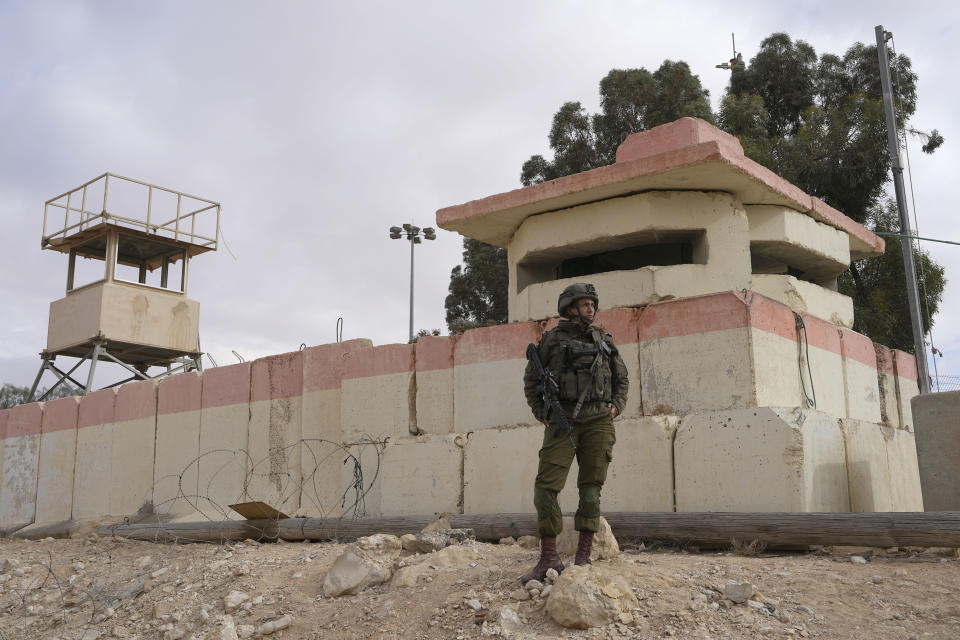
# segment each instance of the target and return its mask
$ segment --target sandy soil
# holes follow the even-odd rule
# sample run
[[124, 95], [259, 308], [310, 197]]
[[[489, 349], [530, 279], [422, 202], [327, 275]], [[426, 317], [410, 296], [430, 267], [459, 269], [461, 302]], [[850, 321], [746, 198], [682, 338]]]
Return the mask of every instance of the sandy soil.
[[[256, 543], [164, 545], [92, 536], [81, 540], [0, 541], [0, 639], [51, 638], [90, 640], [112, 638], [221, 639], [225, 621], [225, 596], [236, 590], [249, 597], [229, 614], [239, 632], [259, 638], [261, 625], [285, 616], [292, 618], [290, 626], [267, 637], [315, 639], [377, 638], [462, 639], [494, 636], [500, 608], [514, 606], [525, 626], [511, 638], [727, 638], [960, 639], [960, 561], [950, 549], [863, 550], [829, 549], [814, 553], [766, 553], [755, 557], [728, 552], [695, 553], [674, 549], [645, 550], [627, 545], [618, 559], [596, 563], [625, 576], [641, 602], [631, 624], [618, 623], [582, 631], [562, 628], [546, 615], [542, 598], [516, 602], [517, 577], [533, 564], [538, 552], [515, 545], [467, 543], [475, 553], [464, 553], [462, 563], [428, 570], [414, 587], [374, 586], [352, 597], [322, 598], [322, 579], [345, 545], [341, 543]], [[719, 596], [729, 579], [752, 581], [763, 595], [755, 606], [735, 605]], [[477, 600], [490, 611], [485, 627], [477, 624], [468, 600]], [[852, 555], [866, 558], [866, 563], [853, 563]]]

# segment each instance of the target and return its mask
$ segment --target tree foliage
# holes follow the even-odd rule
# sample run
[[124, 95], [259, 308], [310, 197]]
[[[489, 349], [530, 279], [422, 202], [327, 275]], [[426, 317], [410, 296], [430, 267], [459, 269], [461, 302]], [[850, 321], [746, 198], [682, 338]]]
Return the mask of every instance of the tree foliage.
[[554, 116], [548, 141], [554, 154], [553, 160], [546, 160], [542, 155], [534, 155], [523, 164], [520, 181], [526, 186], [614, 163], [617, 148], [627, 136], [687, 116], [699, 117], [711, 121], [713, 116], [709, 103], [709, 94], [685, 62], [665, 60], [653, 74], [645, 69], [612, 69], [599, 83], [601, 113], [588, 114], [580, 102], [565, 102]]
[[[881, 231], [899, 231], [899, 223], [884, 204], [884, 188], [890, 177], [886, 122], [884, 114], [877, 47], [856, 43], [841, 57], [830, 53], [818, 56], [810, 45], [779, 32], [763, 40], [756, 55], [744, 69], [735, 69], [720, 108], [718, 126], [739, 137], [747, 155], [862, 224]], [[855, 262], [840, 280], [841, 291], [854, 298], [856, 328], [878, 342], [913, 352], [913, 340], [906, 303], [903, 263], [898, 239], [888, 239], [884, 256]], [[895, 105], [898, 122], [904, 127], [916, 110], [917, 80], [908, 57], [889, 53]], [[943, 270], [924, 251], [915, 257], [928, 277], [925, 289], [931, 318], [938, 306], [944, 285]], [[935, 129], [929, 134], [913, 131], [925, 138], [924, 152], [931, 152], [944, 141]]]
[[448, 295], [445, 301], [447, 326], [451, 332], [461, 332], [470, 328], [507, 323], [507, 302], [508, 274], [506, 250], [469, 238], [463, 238], [463, 264], [452, 268]]
[[[858, 261], [838, 279], [839, 292], [854, 298], [855, 330], [888, 347], [913, 352], [914, 346], [900, 238], [886, 236], [886, 250], [882, 256]], [[914, 252], [914, 260], [921, 300], [921, 315], [925, 332], [929, 330], [940, 303], [943, 289], [945, 285], [944, 268], [931, 259], [927, 252], [921, 249]], [[899, 220], [895, 201], [887, 200], [883, 205], [870, 210], [867, 223], [873, 230], [881, 232], [899, 232]]]
[[[0, 409], [5, 409], [26, 403], [30, 393], [30, 387], [25, 386], [21, 387], [6, 383], [0, 389]], [[44, 401], [48, 401], [69, 396], [78, 395], [78, 392], [72, 387], [66, 384], [57, 387]], [[40, 388], [37, 392], [36, 397], [42, 397], [46, 392], [46, 388]]]

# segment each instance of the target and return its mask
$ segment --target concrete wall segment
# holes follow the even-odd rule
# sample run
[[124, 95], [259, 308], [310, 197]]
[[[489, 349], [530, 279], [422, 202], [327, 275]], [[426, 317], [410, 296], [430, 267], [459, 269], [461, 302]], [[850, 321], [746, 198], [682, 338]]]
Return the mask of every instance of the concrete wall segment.
[[[110, 429], [109, 490], [109, 510], [99, 515], [127, 516], [133, 514], [149, 503], [154, 503], [155, 446], [157, 437], [157, 403], [158, 383], [153, 380], [128, 383], [119, 387], [116, 399], [116, 412]], [[164, 383], [180, 377], [197, 377], [197, 374], [182, 374], [164, 379]]]
[[[72, 519], [85, 520], [97, 518], [110, 514], [111, 468], [113, 457], [113, 424], [115, 416], [117, 388], [109, 388], [90, 393], [81, 399], [78, 412], [78, 425], [72, 509]], [[149, 469], [152, 477], [152, 454]]]
[[444, 370], [454, 367], [454, 347], [458, 340], [458, 336], [420, 336], [415, 344], [415, 368], [417, 372]]
[[454, 366], [458, 367], [472, 364], [501, 361], [520, 358], [525, 359], [526, 344], [538, 342], [541, 331], [538, 324], [534, 322], [518, 322], [508, 324], [474, 329], [464, 332], [455, 343], [453, 354]]
[[907, 430], [882, 427], [888, 435], [887, 442], [887, 451], [891, 482], [891, 493], [893, 501], [893, 510], [907, 512], [924, 512], [924, 505], [922, 487], [919, 471], [918, 458], [915, 440], [915, 434]]
[[897, 388], [896, 375], [894, 367], [892, 350], [882, 345], [873, 343], [876, 357], [878, 382], [879, 401], [881, 413], [881, 423], [902, 429], [902, 420], [900, 414], [900, 407], [897, 395]]
[[352, 359], [356, 352], [373, 346], [371, 341], [367, 339], [354, 339], [341, 342], [309, 347], [304, 350], [304, 359], [303, 388], [304, 392], [336, 389], [340, 388], [341, 383], [348, 360]]
[[914, 422], [911, 402], [913, 398], [919, 395], [918, 371], [915, 356], [899, 350], [893, 350], [893, 361], [896, 374], [897, 396], [900, 407], [901, 428], [913, 431]]
[[159, 383], [155, 441], [155, 455], [153, 474], [153, 504], [156, 511], [167, 517], [191, 519], [196, 513], [195, 503], [199, 494], [198, 473], [200, 450], [200, 431], [203, 379], [203, 375], [191, 372], [163, 378]]
[[77, 422], [80, 397], [69, 397], [51, 401], [45, 404], [42, 426], [39, 460], [35, 523], [40, 525], [66, 521], [71, 519], [77, 435]]
[[251, 363], [251, 392], [250, 397], [252, 402], [261, 401], [270, 399], [289, 398], [301, 395], [303, 390], [304, 356], [304, 351], [297, 351], [260, 358]]
[[240, 404], [246, 406], [250, 399], [250, 389], [251, 363], [244, 362], [232, 365], [217, 367], [205, 370], [202, 377], [201, 408], [205, 409]]
[[892, 482], [887, 452], [887, 439], [884, 434], [884, 426], [864, 421], [846, 419], [841, 422], [844, 438], [847, 472], [851, 503], [850, 510], [856, 512], [884, 512], [896, 510], [891, 490]]
[[386, 444], [382, 461], [379, 480], [381, 484], [381, 516], [393, 516], [415, 514], [462, 513], [462, 482], [463, 448], [466, 437], [460, 434], [450, 434], [399, 438]]
[[[788, 408], [762, 407], [758, 408], [698, 413], [683, 417], [674, 442], [676, 511], [845, 511], [849, 509], [843, 437], [836, 419], [817, 411]], [[723, 460], [722, 466], [703, 464], [705, 460]]]
[[15, 406], [10, 409], [7, 419], [6, 436], [2, 442], [2, 474], [0, 480], [0, 531], [12, 532], [33, 523], [35, 519], [43, 406], [41, 402]]
[[345, 363], [343, 374], [344, 380], [410, 372], [414, 370], [414, 362], [415, 344], [387, 344], [359, 350], [352, 355]]
[[960, 390], [916, 396], [912, 400], [912, 407], [915, 418], [916, 448], [923, 501], [926, 511], [960, 511], [960, 414]]

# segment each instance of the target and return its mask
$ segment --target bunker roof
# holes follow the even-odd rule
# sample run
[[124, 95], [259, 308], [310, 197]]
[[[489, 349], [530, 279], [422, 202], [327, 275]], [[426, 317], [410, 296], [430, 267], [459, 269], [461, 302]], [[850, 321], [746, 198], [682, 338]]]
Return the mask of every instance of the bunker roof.
[[745, 205], [781, 205], [810, 216], [820, 222], [848, 233], [851, 257], [856, 259], [883, 253], [884, 241], [869, 230], [819, 199], [811, 196], [765, 167], [746, 157], [738, 139], [703, 120], [687, 117], [628, 137], [619, 147], [614, 164], [438, 210], [436, 216], [438, 226], [499, 247], [506, 247], [513, 234], [527, 217], [597, 201], [649, 191], [664, 190], [718, 191], [731, 193]]

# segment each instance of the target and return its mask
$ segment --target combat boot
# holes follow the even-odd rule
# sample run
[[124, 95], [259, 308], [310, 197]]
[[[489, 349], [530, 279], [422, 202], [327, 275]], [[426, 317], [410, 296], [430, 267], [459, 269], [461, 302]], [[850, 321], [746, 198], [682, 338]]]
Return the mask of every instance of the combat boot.
[[575, 556], [575, 566], [588, 565], [592, 564], [590, 557], [594, 538], [594, 532], [580, 531], [579, 536], [578, 544]]
[[543, 581], [546, 576], [547, 570], [552, 568], [558, 572], [562, 572], [565, 568], [557, 552], [556, 543], [556, 537], [548, 536], [544, 536], [540, 538], [541, 554], [538, 562], [534, 568], [529, 572], [521, 577], [521, 583], [524, 584], [532, 580], [536, 580]]

